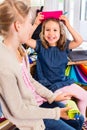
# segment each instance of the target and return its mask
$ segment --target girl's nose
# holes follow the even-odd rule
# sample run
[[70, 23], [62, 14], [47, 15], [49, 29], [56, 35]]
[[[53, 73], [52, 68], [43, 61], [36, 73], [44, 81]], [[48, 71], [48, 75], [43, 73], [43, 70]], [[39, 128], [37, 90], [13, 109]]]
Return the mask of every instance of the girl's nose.
[[51, 30], [50, 29], [49, 34], [53, 34], [53, 31]]

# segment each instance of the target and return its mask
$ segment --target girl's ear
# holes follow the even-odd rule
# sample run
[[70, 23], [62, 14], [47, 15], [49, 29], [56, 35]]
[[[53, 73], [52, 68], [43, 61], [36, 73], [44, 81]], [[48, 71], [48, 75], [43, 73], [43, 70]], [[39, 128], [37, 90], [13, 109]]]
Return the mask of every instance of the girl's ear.
[[17, 22], [14, 22], [14, 27], [17, 32], [20, 30], [21, 26], [20, 22], [19, 21], [15, 21]]

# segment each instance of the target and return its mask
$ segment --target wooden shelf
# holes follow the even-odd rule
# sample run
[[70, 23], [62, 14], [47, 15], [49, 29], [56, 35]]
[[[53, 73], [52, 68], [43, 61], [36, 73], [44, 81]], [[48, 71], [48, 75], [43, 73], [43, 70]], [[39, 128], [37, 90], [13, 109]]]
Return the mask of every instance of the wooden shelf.
[[68, 65], [75, 65], [82, 64], [87, 65], [87, 60], [83, 60], [85, 61], [74, 61], [76, 62], [70, 61], [69, 60]]
[[81, 85], [82, 88], [86, 90], [87, 90], [87, 86], [85, 86]]
[[[13, 129], [17, 127], [16, 126], [12, 124], [12, 123], [7, 120], [7, 122], [0, 123], [0, 130], [15, 130]], [[5, 123], [5, 124], [4, 125], [4, 123]]]
[[[6, 120], [2, 122], [0, 122], [0, 130], [2, 130], [2, 129], [10, 123], [8, 122], [10, 121]], [[4, 130], [5, 130], [5, 129], [4, 128]]]

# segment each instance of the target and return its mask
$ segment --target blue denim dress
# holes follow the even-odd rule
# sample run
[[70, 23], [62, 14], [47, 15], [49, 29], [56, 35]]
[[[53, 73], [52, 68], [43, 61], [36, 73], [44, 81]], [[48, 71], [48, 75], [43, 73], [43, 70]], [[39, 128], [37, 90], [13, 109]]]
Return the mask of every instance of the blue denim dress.
[[67, 40], [65, 44], [65, 48], [64, 51], [62, 51], [57, 47], [56, 46], [48, 47], [47, 49], [43, 47], [42, 42], [41, 44], [41, 40], [37, 40], [36, 48], [35, 50], [37, 53], [37, 59], [36, 64], [37, 62], [36, 69], [36, 80], [38, 80], [38, 81], [49, 89], [53, 91], [53, 92], [58, 89], [71, 84], [75, 82], [74, 80], [69, 78], [70, 77], [65, 76], [65, 71], [68, 61], [67, 56], [70, 50], [69, 51], [68, 46], [70, 42], [70, 40]]

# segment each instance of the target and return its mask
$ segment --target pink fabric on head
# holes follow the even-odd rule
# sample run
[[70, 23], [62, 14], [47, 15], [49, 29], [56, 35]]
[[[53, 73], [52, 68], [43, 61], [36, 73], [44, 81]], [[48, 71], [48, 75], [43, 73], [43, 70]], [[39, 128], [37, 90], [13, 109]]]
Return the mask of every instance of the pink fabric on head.
[[51, 18], [55, 18], [58, 19], [63, 13], [63, 11], [59, 10], [61, 11], [51, 11], [41, 12], [42, 15], [44, 15], [44, 20]]

